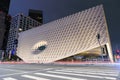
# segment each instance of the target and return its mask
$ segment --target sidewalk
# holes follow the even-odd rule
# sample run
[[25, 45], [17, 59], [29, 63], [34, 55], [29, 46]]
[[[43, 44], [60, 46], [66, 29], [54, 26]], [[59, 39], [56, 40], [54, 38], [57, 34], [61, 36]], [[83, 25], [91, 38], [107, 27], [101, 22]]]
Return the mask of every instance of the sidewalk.
[[106, 62], [97, 62], [90, 61], [86, 62], [54, 62], [50, 64], [63, 65], [72, 65], [76, 66], [81, 65], [85, 65], [98, 66], [120, 66], [120, 63], [116, 63]]
[[4, 62], [0, 61], [0, 64], [24, 64], [26, 62], [20, 61], [2, 61]]
[[[46, 64], [50, 65], [48, 64], [53, 65], [61, 65], [74, 66], [119, 66], [120, 68], [120, 63], [116, 63], [106, 62], [95, 62], [89, 61], [87, 62], [59, 62], [45, 63], [40, 63], [42, 64]], [[28, 63], [21, 61], [7, 61], [1, 62], [0, 60], [0, 64], [32, 64], [32, 63]], [[39, 63], [33, 63], [35, 64], [41, 64]]]

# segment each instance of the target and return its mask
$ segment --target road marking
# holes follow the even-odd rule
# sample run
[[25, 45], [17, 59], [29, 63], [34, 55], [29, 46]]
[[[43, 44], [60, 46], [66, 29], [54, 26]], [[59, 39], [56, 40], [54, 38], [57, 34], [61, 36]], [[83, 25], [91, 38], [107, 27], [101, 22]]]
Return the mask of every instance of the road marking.
[[65, 79], [76, 80], [88, 80], [86, 79], [81, 79], [72, 77], [64, 76], [56, 75], [43, 73], [35, 73], [33, 74], [39, 75], [52, 77]]
[[50, 70], [54, 68], [46, 68], [48, 69], [43, 69], [46, 70]]
[[21, 77], [32, 79], [39, 80], [51, 80], [49, 79], [43, 78], [34, 76], [28, 75], [21, 75]]
[[5, 78], [2, 79], [4, 80], [19, 80], [14, 78], [9, 77]]
[[71, 70], [73, 71], [65, 70], [56, 70], [54, 71], [66, 72], [71, 72], [78, 73], [89, 74], [98, 75], [111, 76], [118, 76], [118, 74], [106, 73], [102, 73], [98, 72], [100, 73], [96, 72], [92, 72], [88, 71], [89, 72], [83, 71], [75, 71]]
[[26, 71], [18, 70], [10, 69], [4, 68], [0, 68], [0, 69], [9, 71], [20, 72], [24, 72]]
[[14, 73], [12, 74], [0, 75], [0, 77], [12, 76], [13, 75], [24, 74], [22, 73]]
[[[43, 71], [47, 69], [42, 69], [42, 70], [35, 70], [35, 71], [26, 71], [26, 72], [23, 72], [21, 71], [22, 72], [10, 73], [10, 74], [9, 73], [7, 74], [0, 75], [0, 77], [12, 76], [12, 75], [20, 75], [20, 74], [25, 74], [25, 73], [33, 73], [33, 72], [39, 72], [39, 71]], [[14, 71], [14, 70], [10, 69], [10, 71]], [[0, 69], [4, 69], [4, 68], [0, 68]], [[5, 69], [5, 70], [9, 70], [9, 69]], [[16, 71], [16, 70], [15, 71]]]
[[104, 70], [105, 71], [103, 72], [104, 71], [100, 69], [99, 70], [97, 69], [61, 69], [64, 70], [77, 71], [92, 72], [102, 73], [105, 73], [118, 74], [120, 72], [117, 70], [118, 71], [114, 70]]
[[113, 77], [109, 77], [99, 76], [93, 75], [81, 74], [70, 73], [60, 72], [52, 71], [48, 71], [46, 72], [51, 73], [62, 74], [73, 75], [77, 76], [90, 77], [95, 78], [106, 79], [115, 80], [117, 79]]

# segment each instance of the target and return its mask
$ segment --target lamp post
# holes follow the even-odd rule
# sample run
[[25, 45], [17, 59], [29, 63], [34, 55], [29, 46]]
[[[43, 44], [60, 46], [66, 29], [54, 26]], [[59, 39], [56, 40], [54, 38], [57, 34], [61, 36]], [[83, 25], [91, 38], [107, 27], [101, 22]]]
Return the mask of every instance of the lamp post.
[[101, 57], [104, 62], [103, 52], [102, 49], [103, 51], [103, 49], [100, 42], [100, 34], [98, 33], [96, 37], [97, 37], [98, 42], [101, 50]]

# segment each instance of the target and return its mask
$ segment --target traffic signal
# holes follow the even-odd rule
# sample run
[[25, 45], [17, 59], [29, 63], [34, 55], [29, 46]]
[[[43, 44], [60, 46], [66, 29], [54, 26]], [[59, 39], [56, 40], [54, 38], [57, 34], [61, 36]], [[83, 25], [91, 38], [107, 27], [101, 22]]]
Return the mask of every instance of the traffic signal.
[[120, 54], [120, 50], [117, 49], [116, 52], [116, 54]]

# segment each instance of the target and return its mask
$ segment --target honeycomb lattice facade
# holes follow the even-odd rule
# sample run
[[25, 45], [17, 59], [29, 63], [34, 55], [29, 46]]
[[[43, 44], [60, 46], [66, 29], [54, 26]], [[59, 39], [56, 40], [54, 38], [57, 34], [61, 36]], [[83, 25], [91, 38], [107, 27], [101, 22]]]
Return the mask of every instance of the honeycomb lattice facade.
[[[43, 25], [39, 27], [33, 29], [20, 33], [18, 47], [17, 51], [18, 49], [17, 55], [22, 58], [25, 62], [36, 63], [47, 63], [52, 62], [80, 53], [100, 46], [96, 37], [97, 33], [101, 35], [100, 40], [101, 45], [105, 45], [106, 43], [108, 51], [110, 60], [113, 61], [112, 53], [109, 36], [105, 18], [103, 7], [104, 6], [100, 5], [98, 6], [76, 13], [54, 21]], [[45, 50], [38, 50], [43, 47], [45, 48], [43, 49]], [[41, 45], [42, 47], [40, 47]]]

